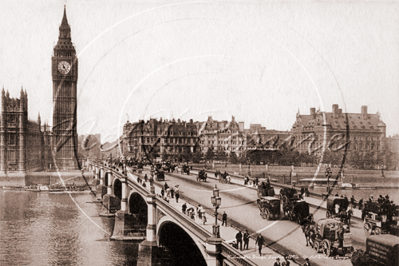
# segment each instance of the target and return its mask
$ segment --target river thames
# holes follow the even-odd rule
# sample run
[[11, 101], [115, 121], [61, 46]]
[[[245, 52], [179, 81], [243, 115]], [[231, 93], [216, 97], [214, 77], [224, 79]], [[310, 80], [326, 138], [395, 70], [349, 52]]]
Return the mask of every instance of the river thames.
[[98, 217], [101, 210], [101, 204], [87, 203], [94, 200], [94, 197], [87, 192], [71, 194], [17, 191], [8, 191], [0, 189], [0, 265], [133, 265], [137, 265], [138, 243], [110, 241], [109, 237], [113, 230], [114, 218]]

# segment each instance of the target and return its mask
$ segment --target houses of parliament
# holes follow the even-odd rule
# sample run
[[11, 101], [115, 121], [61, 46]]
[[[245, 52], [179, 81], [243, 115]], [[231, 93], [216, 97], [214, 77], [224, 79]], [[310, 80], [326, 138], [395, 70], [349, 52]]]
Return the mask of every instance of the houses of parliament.
[[71, 30], [67, 20], [66, 11], [64, 6], [64, 12], [59, 31], [58, 41], [53, 50], [51, 72], [53, 84], [53, 123], [52, 128], [46, 124], [42, 125], [40, 114], [37, 121], [29, 121], [28, 116], [28, 93], [21, 88], [20, 98], [11, 98], [8, 91], [2, 90], [1, 103], [0, 148], [0, 174], [4, 174], [16, 172], [23, 173], [44, 170], [51, 170], [58, 171], [79, 169], [77, 149], [77, 95], [78, 61], [74, 45], [71, 40]]

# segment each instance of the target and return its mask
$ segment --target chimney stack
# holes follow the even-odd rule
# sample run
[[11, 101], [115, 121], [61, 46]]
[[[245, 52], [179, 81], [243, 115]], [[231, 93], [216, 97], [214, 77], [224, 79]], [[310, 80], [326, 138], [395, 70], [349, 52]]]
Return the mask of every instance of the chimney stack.
[[332, 107], [333, 115], [333, 117], [335, 120], [338, 116], [338, 104], [333, 104]]
[[310, 108], [310, 114], [315, 120], [316, 114], [316, 109], [314, 108]]
[[367, 106], [362, 106], [361, 109], [361, 113], [364, 119], [366, 119], [368, 114], [367, 113]]

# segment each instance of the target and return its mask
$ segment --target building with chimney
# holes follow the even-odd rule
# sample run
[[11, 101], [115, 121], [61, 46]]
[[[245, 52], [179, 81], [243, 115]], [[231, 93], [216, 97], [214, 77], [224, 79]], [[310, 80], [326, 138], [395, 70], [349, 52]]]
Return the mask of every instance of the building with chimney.
[[142, 158], [151, 154], [156, 157], [160, 157], [162, 154], [181, 160], [182, 155], [187, 152], [194, 152], [198, 144], [197, 128], [195, 123], [191, 120], [188, 122], [173, 119], [168, 121], [160, 119], [151, 119], [146, 121], [142, 120], [132, 123], [127, 122], [123, 127], [122, 153], [126, 156], [137, 158]]
[[362, 154], [373, 152], [376, 154], [385, 150], [386, 127], [385, 123], [381, 119], [379, 113], [373, 114], [368, 113], [367, 106], [362, 106], [359, 113], [343, 113], [337, 104], [332, 105], [332, 112], [322, 112], [314, 108], [310, 108], [310, 114], [304, 116], [298, 112], [296, 116], [296, 120], [292, 127], [292, 140], [291, 147], [301, 152], [321, 153], [324, 145], [326, 150], [335, 151], [344, 149], [347, 144], [347, 152], [356, 151]]
[[238, 156], [245, 150], [246, 144], [246, 138], [244, 134], [244, 122], [237, 122], [234, 116], [232, 116], [232, 120], [230, 122], [226, 120], [221, 121], [213, 120], [211, 116], [209, 116], [206, 122], [194, 122], [197, 126], [199, 141], [200, 148], [201, 152], [206, 153], [211, 146], [215, 152], [221, 150], [228, 154], [234, 151]]

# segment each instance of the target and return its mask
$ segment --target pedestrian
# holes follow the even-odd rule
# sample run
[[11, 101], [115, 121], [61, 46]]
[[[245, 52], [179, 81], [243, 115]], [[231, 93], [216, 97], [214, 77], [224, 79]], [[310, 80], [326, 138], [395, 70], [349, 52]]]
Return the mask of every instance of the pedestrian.
[[307, 257], [305, 260], [305, 264], [302, 266], [310, 266], [309, 260]]
[[305, 188], [305, 191], [306, 197], [309, 197], [310, 193], [308, 189], [309, 188]]
[[236, 235], [237, 246], [239, 245], [240, 247], [241, 252], [242, 250], [242, 234], [240, 230]]
[[354, 195], [352, 195], [350, 200], [351, 202], [352, 207], [355, 208], [356, 208], [356, 204], [355, 200]]
[[225, 225], [223, 226], [227, 226], [227, 214], [224, 212], [222, 216], [222, 226]]
[[255, 245], [258, 244], [258, 249], [260, 257], [262, 255], [261, 251], [264, 243], [265, 243], [265, 241], [262, 235], [260, 234], [259, 234], [256, 240]]
[[255, 177], [255, 187], [258, 187], [258, 183], [259, 181], [258, 177]]
[[203, 209], [201, 205], [199, 205], [197, 211], [199, 219], [202, 219], [202, 215]]
[[363, 207], [363, 201], [362, 197], [359, 201], [359, 206], [358, 207], [360, 211]]
[[174, 189], [172, 186], [170, 189], [171, 198], [174, 198]]
[[202, 220], [204, 226], [207, 221], [207, 219], [205, 213], [202, 215]]
[[161, 188], [161, 195], [163, 198], [165, 193], [163, 188]]
[[347, 212], [347, 215], [348, 225], [350, 225], [351, 216], [353, 215], [353, 210], [351, 206], [350, 208]]
[[244, 251], [245, 249], [248, 250], [249, 242], [249, 235], [248, 230], [246, 230], [243, 236], [244, 244]]
[[280, 259], [278, 256], [276, 259], [276, 263], [275, 261], [274, 266], [281, 266]]
[[177, 186], [175, 189], [175, 193], [176, 203], [178, 203], [179, 195], [179, 189]]
[[284, 255], [284, 260], [286, 261], [282, 262], [282, 266], [290, 266], [290, 262], [288, 260], [288, 256], [286, 255]]
[[186, 214], [187, 206], [185, 202], [182, 206], [182, 211], [185, 215]]
[[167, 183], [165, 181], [164, 187], [164, 189], [166, 192], [169, 187]]
[[248, 176], [245, 176], [244, 181], [244, 185], [247, 185], [248, 182], [247, 177]]
[[369, 202], [373, 202], [373, 196], [372, 194], [369, 198]]
[[153, 182], [154, 180], [152, 176], [151, 176], [149, 180], [151, 188], [153, 186]]
[[300, 194], [301, 192], [301, 196], [302, 198], [305, 192], [305, 189], [302, 185], [300, 192], [301, 190]]

